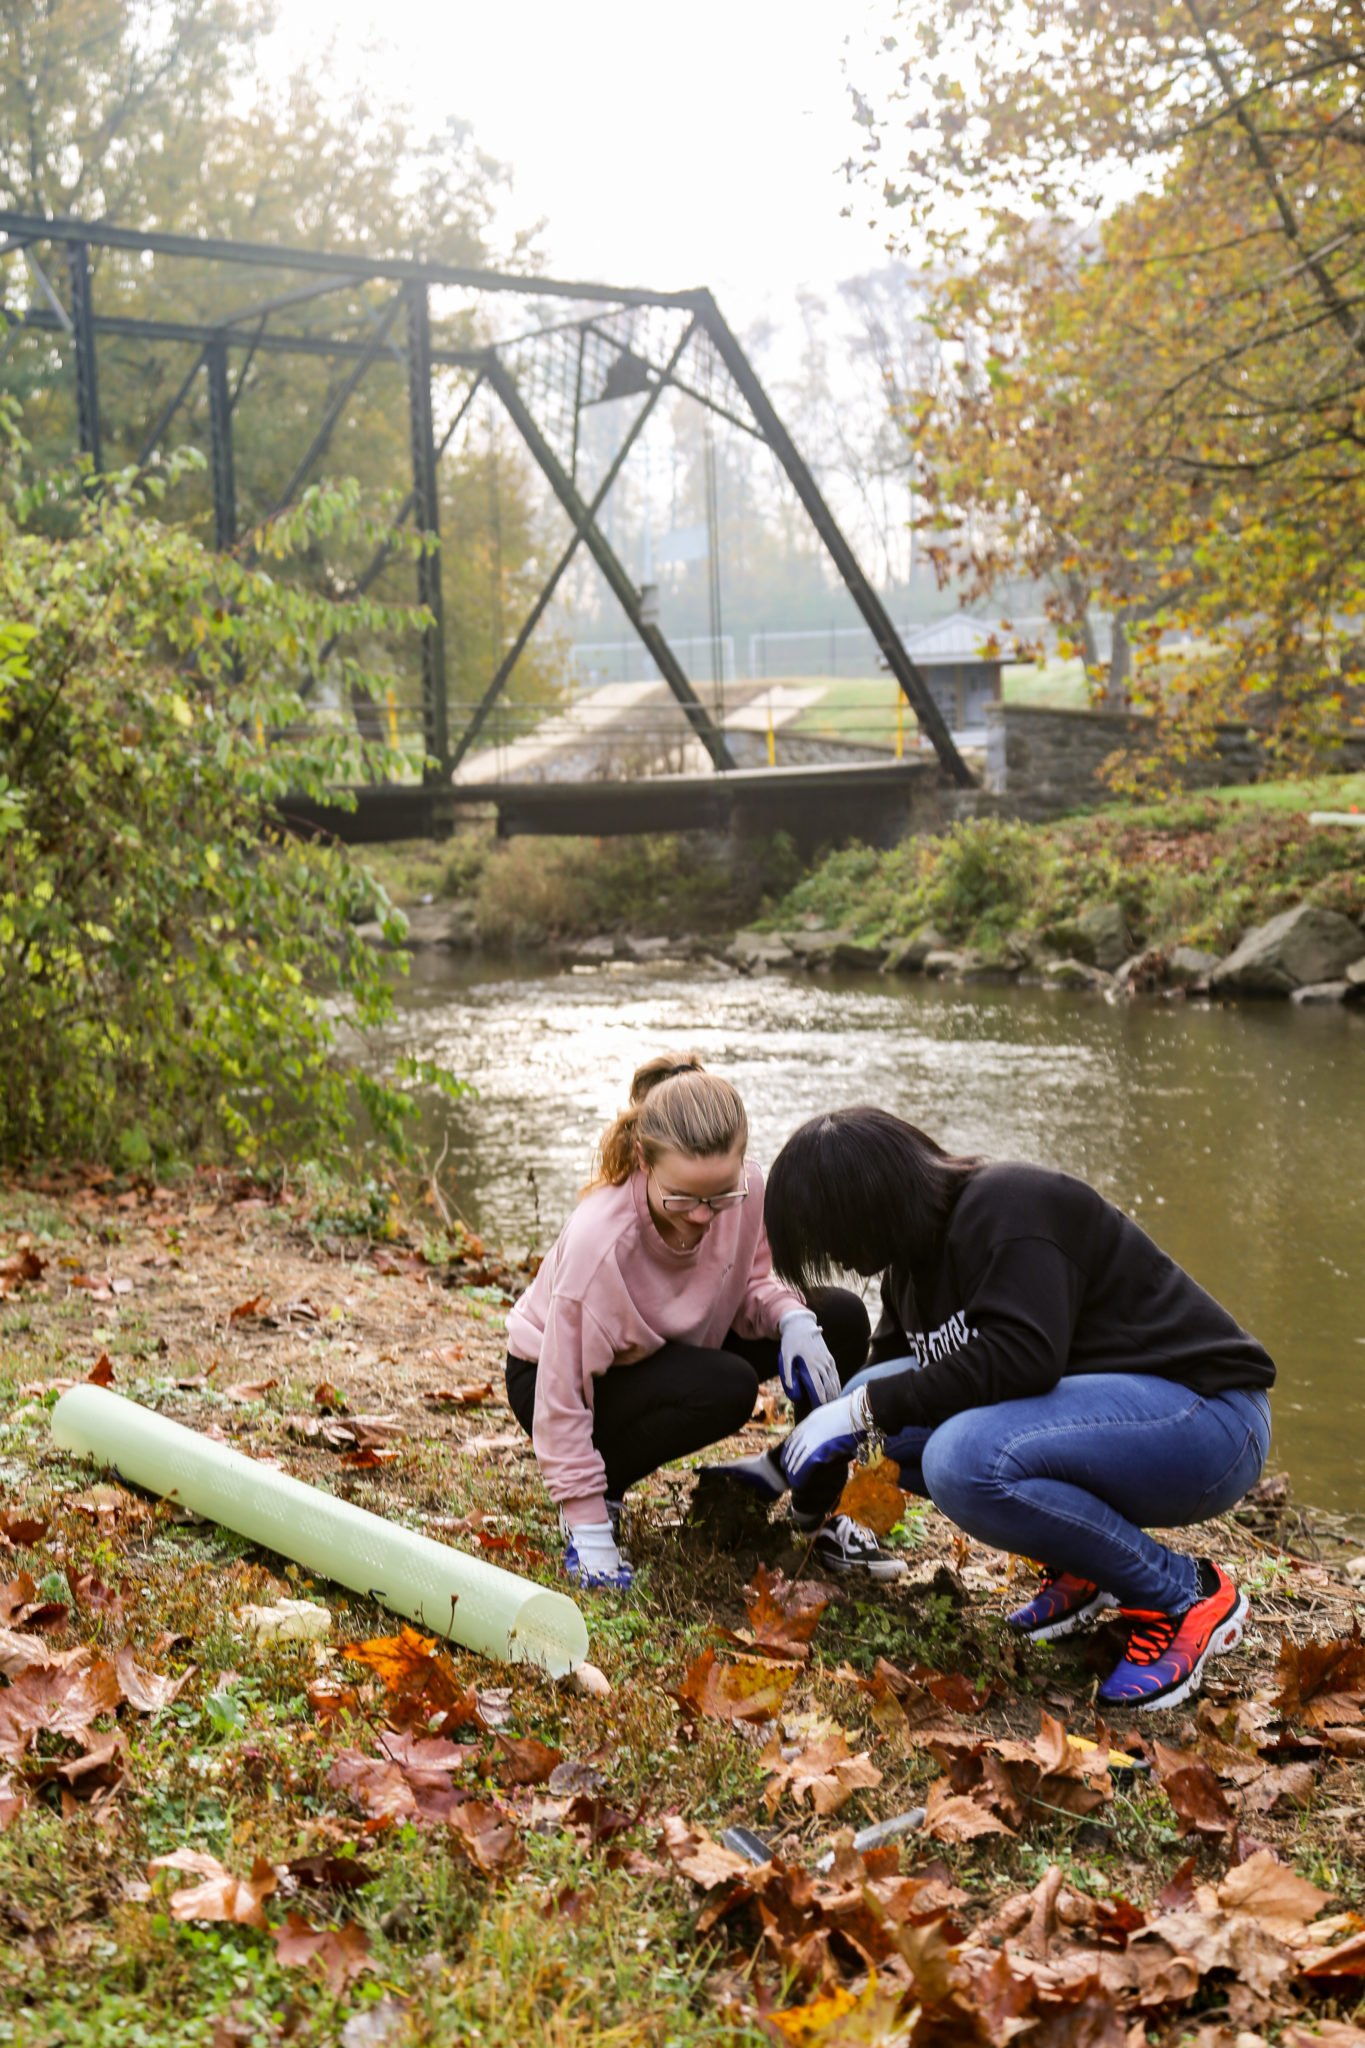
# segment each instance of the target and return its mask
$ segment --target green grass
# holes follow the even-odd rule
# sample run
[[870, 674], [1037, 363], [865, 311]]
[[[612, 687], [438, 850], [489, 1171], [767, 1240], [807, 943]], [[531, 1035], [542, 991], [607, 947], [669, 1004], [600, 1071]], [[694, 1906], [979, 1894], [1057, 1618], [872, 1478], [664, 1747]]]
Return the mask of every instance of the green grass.
[[1338, 775], [1326, 774], [1229, 787], [1211, 792], [1214, 803], [1225, 808], [1253, 811], [1297, 812], [1365, 810], [1365, 772]]
[[1005, 702], [1027, 706], [1072, 709], [1088, 709], [1092, 698], [1081, 659], [1067, 660], [1055, 659], [1035, 664], [1005, 666], [1002, 675], [1002, 694]]

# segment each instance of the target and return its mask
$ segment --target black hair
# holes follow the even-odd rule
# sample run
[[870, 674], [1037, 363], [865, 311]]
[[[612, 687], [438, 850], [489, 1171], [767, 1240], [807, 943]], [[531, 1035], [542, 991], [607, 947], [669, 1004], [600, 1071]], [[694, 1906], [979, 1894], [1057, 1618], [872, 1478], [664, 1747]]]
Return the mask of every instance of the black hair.
[[765, 1223], [776, 1272], [804, 1292], [850, 1270], [867, 1274], [907, 1268], [929, 1257], [941, 1240], [958, 1195], [983, 1162], [979, 1157], [952, 1155], [918, 1128], [874, 1106], [855, 1106], [815, 1116], [792, 1133], [773, 1162], [765, 1189]]

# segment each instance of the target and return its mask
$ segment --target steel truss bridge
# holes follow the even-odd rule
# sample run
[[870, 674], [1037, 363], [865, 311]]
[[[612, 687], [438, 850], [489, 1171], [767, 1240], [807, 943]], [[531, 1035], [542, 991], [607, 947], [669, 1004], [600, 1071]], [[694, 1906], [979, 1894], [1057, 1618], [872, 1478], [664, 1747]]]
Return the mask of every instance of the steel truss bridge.
[[[738, 774], [729, 744], [599, 522], [603, 506], [645, 424], [666, 392], [683, 393], [767, 447], [784, 472], [950, 782], [975, 785], [924, 677], [907, 651], [738, 340], [707, 289], [672, 292], [195, 236], [0, 210], [0, 311], [7, 325], [0, 354], [28, 329], [61, 336], [74, 371], [76, 442], [95, 475], [105, 467], [99, 365], [101, 342], [191, 346], [190, 368], [145, 434], [139, 463], [153, 461], [200, 381], [206, 386], [214, 539], [222, 551], [241, 546], [234, 464], [234, 418], [257, 355], [318, 356], [334, 367], [310, 442], [279, 484], [274, 513], [285, 510], [310, 481], [361, 382], [380, 359], [398, 357], [405, 369], [412, 482], [394, 520], [426, 538], [416, 561], [416, 595], [428, 618], [421, 644], [422, 785], [357, 791], [361, 811], [317, 818], [349, 838], [448, 830], [457, 798], [496, 802], [510, 830], [631, 830], [637, 824], [562, 823], [574, 810], [525, 785], [453, 786], [452, 775], [478, 738], [577, 550], [586, 547], [717, 774], [690, 778], [695, 798], [635, 784], [636, 800], [608, 796], [610, 783], [580, 788], [587, 812], [610, 818], [711, 822], [758, 777]], [[438, 483], [440, 458], [481, 390], [493, 396], [567, 517], [568, 535], [482, 692], [453, 732], [447, 673]], [[98, 304], [93, 251], [122, 255], [170, 280], [174, 318], [116, 311]], [[462, 312], [497, 295], [531, 303], [533, 323], [508, 337], [474, 346], [452, 345], [433, 318], [432, 296], [453, 294]], [[807, 810], [822, 782], [850, 786], [924, 777], [924, 764], [764, 771], [770, 810], [784, 782]], [[601, 480], [581, 487], [583, 411], [614, 397], [639, 401]], [[226, 312], [195, 310], [207, 275], [219, 300], [226, 267], [284, 284]], [[347, 595], [368, 591], [390, 559], [392, 542], [380, 546]], [[21, 258], [30, 278], [25, 304], [15, 304], [5, 291], [15, 271], [6, 258]], [[322, 301], [347, 299], [330, 326], [316, 324]], [[456, 403], [438, 436], [439, 399], [448, 404], [454, 384]]]

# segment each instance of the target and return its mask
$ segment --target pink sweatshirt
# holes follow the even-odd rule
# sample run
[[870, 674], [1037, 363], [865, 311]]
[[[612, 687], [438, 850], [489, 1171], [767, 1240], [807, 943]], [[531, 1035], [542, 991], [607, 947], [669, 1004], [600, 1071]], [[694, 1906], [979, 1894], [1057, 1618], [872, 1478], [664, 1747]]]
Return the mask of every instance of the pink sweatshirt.
[[673, 1340], [718, 1349], [731, 1329], [750, 1339], [773, 1335], [783, 1314], [803, 1305], [801, 1296], [774, 1277], [763, 1220], [763, 1175], [747, 1162], [749, 1199], [717, 1214], [696, 1248], [682, 1252], [665, 1243], [648, 1210], [645, 1172], [638, 1170], [621, 1186], [597, 1186], [582, 1199], [530, 1286], [507, 1317], [509, 1353], [538, 1364], [532, 1441], [549, 1492], [572, 1525], [606, 1522], [605, 1467], [592, 1441], [594, 1381], [610, 1368], [631, 1366]]

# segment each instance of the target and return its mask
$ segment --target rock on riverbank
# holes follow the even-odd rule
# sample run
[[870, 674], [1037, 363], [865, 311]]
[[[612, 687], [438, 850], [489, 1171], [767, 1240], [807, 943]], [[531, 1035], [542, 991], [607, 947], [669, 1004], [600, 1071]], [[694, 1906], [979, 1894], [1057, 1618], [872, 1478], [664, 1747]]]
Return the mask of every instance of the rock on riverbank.
[[1289, 997], [1302, 1004], [1365, 1000], [1365, 928], [1350, 917], [1304, 902], [1249, 930], [1226, 958], [1183, 945], [1136, 950], [1119, 905], [1093, 905], [1068, 934], [1071, 950], [1061, 951], [1032, 936], [1010, 936], [996, 955], [952, 947], [932, 925], [889, 947], [860, 941], [845, 929], [780, 933], [753, 930], [737, 933], [722, 957], [742, 972], [782, 969], [816, 972], [859, 968], [891, 975], [924, 974], [930, 978], [968, 982], [1020, 982], [1028, 985], [1086, 990], [1108, 995], [1151, 993]]

